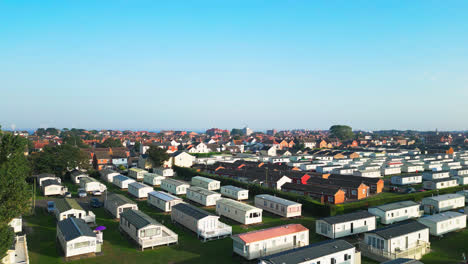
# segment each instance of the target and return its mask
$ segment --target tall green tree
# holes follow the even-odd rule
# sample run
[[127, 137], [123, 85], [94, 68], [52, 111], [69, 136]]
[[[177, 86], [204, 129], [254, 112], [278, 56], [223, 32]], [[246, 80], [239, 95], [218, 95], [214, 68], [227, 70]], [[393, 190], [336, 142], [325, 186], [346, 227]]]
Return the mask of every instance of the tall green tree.
[[107, 138], [101, 145], [101, 147], [121, 147], [123, 146], [121, 141], [118, 139], [111, 138]]
[[331, 138], [332, 136], [341, 140], [348, 140], [353, 138], [354, 136], [354, 134], [351, 127], [350, 126], [342, 125], [332, 125], [329, 130]]
[[159, 167], [163, 165], [165, 161], [166, 161], [170, 158], [167, 152], [163, 149], [159, 147], [155, 146], [150, 146], [150, 147], [147, 151], [148, 157], [154, 167]]
[[67, 172], [72, 170], [76, 168], [83, 169], [90, 169], [89, 157], [86, 153], [79, 148], [75, 146], [68, 144], [62, 144], [64, 145], [52, 146], [48, 146], [44, 147], [43, 151], [31, 155], [31, 162], [34, 174], [45, 173], [52, 173], [62, 178]]
[[31, 193], [25, 178], [31, 173], [28, 162], [24, 154], [24, 151], [27, 145], [27, 140], [21, 137], [10, 134], [3, 134], [0, 130], [0, 257], [4, 255], [11, 246], [13, 241], [14, 235], [10, 228], [9, 223], [12, 219], [26, 213], [30, 208], [30, 201]]

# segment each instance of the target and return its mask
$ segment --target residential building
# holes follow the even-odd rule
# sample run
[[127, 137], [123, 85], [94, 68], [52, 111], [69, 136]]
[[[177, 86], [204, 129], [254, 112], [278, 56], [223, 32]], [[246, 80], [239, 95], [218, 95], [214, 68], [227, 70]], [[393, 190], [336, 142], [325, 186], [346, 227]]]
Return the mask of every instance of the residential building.
[[220, 198], [216, 203], [216, 212], [218, 215], [222, 215], [238, 222], [246, 225], [258, 223], [262, 223], [262, 209], [257, 208], [253, 206], [227, 198]]
[[467, 215], [461, 213], [449, 211], [445, 212], [428, 216], [421, 217], [418, 221], [429, 228], [430, 234], [434, 236], [441, 236], [447, 233], [457, 231], [466, 228]]
[[221, 194], [229, 198], [236, 200], [247, 200], [249, 191], [245, 189], [240, 188], [235, 186], [229, 185], [225, 185], [227, 186], [221, 186], [220, 190]]
[[376, 220], [376, 216], [366, 211], [358, 211], [356, 212], [333, 216], [328, 217], [316, 220], [316, 233], [333, 239], [354, 235], [371, 231], [375, 229], [377, 225]]
[[301, 212], [302, 204], [285, 199], [267, 194], [255, 195], [255, 206], [271, 213], [279, 215], [285, 217], [294, 217], [301, 216]]
[[104, 208], [113, 215], [116, 219], [120, 219], [120, 214], [127, 210], [138, 210], [138, 206], [135, 202], [120, 194], [111, 193], [106, 196], [106, 198], [104, 201]]
[[148, 194], [148, 198], [147, 202], [152, 205], [160, 209], [165, 212], [169, 212], [171, 211], [173, 206], [184, 201], [180, 198], [169, 193], [164, 192], [160, 191], [153, 191], [149, 193]]
[[164, 190], [170, 193], [177, 195], [186, 194], [187, 189], [191, 186], [187, 183], [180, 181], [168, 178], [167, 178], [161, 181], [161, 185], [160, 187]]
[[399, 202], [391, 203], [369, 208], [368, 207], [368, 212], [380, 218], [381, 224], [391, 224], [414, 218], [418, 218], [423, 214], [420, 210], [420, 205], [413, 201], [403, 201]]

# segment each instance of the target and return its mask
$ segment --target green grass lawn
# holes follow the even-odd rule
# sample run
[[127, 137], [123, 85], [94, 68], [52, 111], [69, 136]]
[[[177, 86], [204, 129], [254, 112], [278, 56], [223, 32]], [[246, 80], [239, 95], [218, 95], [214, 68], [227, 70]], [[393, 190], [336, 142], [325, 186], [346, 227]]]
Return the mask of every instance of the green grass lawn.
[[[92, 210], [96, 215], [96, 224], [108, 227], [104, 232], [103, 256], [74, 261], [73, 263], [192, 263], [201, 263], [205, 264], [214, 263], [250, 263], [232, 253], [232, 238], [226, 238], [202, 243], [193, 232], [177, 224], [173, 224], [170, 219], [170, 214], [162, 212], [158, 209], [149, 205], [144, 201], [137, 201], [139, 209], [163, 224], [178, 234], [179, 238], [179, 245], [166, 246], [140, 251], [134, 243], [121, 234], [118, 229], [118, 222], [106, 211], [102, 208]], [[44, 209], [37, 209], [35, 215], [24, 217], [28, 230], [28, 244], [31, 263], [50, 264], [64, 262], [60, 246], [55, 242], [56, 230], [56, 224], [55, 217], [46, 213]], [[221, 221], [232, 226], [234, 234], [292, 223], [300, 223], [310, 229], [310, 242], [314, 243], [325, 239], [315, 234], [315, 218], [306, 212], [304, 217], [293, 219], [287, 219], [264, 212], [262, 224], [247, 226], [242, 225], [227, 218], [221, 217]], [[124, 194], [131, 197], [113, 185], [107, 184], [109, 191]], [[214, 207], [207, 208], [202, 208], [212, 213], [216, 212]], [[70, 188], [74, 188], [72, 183], [64, 183]], [[71, 191], [76, 198], [75, 189]]]

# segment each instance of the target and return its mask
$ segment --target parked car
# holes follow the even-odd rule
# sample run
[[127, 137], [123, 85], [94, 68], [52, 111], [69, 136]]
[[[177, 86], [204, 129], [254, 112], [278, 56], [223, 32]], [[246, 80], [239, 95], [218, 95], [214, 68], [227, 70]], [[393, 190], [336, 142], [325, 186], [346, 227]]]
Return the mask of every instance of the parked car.
[[48, 201], [47, 204], [47, 212], [50, 213], [55, 211], [55, 202], [53, 201]]
[[70, 192], [66, 192], [64, 195], [65, 198], [71, 198], [72, 196]]
[[78, 197], [82, 198], [87, 196], [87, 194], [85, 190], [83, 189], [78, 189]]
[[103, 206], [103, 203], [98, 200], [100, 199], [96, 198], [91, 198], [90, 203], [91, 207], [95, 208], [99, 208]]
[[94, 196], [101, 196], [102, 194], [102, 192], [100, 191], [93, 191], [92, 194]]
[[395, 186], [391, 186], [390, 188], [390, 192], [400, 192], [400, 188]]
[[409, 188], [407, 189], [406, 189], [405, 193], [407, 194], [414, 193], [417, 191], [413, 188]]
[[427, 190], [423, 189], [419, 189], [421, 190], [418, 190], [418, 192], [425, 192]]

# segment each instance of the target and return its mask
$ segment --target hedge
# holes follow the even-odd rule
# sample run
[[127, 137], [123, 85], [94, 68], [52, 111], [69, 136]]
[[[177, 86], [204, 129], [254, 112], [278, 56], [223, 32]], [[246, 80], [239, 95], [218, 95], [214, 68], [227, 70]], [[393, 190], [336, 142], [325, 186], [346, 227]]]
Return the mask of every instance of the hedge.
[[190, 181], [193, 176], [201, 176], [211, 178], [220, 181], [222, 185], [231, 185], [239, 187], [245, 189], [249, 189], [249, 195], [269, 194], [293, 201], [295, 201], [302, 204], [302, 208], [313, 215], [322, 217], [330, 215], [330, 205], [321, 203], [307, 196], [302, 196], [297, 194], [285, 192], [274, 189], [264, 187], [257, 184], [246, 183], [230, 178], [204, 172], [199, 172], [194, 169], [174, 166], [174, 170], [177, 174], [177, 176], [182, 178], [188, 181]]

